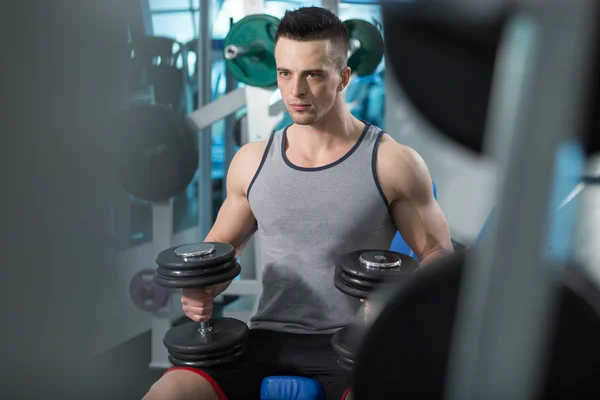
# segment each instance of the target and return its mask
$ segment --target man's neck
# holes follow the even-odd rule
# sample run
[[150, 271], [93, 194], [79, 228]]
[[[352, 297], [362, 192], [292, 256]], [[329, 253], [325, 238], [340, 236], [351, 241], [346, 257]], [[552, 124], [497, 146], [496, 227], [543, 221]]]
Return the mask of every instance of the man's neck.
[[295, 125], [294, 129], [297, 133], [302, 135], [304, 143], [310, 143], [314, 146], [322, 147], [342, 142], [355, 137], [358, 131], [357, 127], [362, 124], [359, 120], [354, 117], [346, 107], [345, 104], [334, 106], [328, 115], [316, 124], [310, 125]]

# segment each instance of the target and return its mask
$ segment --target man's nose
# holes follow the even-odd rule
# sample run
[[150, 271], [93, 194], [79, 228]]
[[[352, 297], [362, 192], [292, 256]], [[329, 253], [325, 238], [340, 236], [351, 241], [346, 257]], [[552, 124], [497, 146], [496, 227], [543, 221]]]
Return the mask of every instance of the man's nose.
[[293, 78], [292, 87], [292, 95], [297, 96], [295, 97], [300, 97], [306, 94], [306, 86], [305, 81], [302, 77], [296, 76], [298, 77]]

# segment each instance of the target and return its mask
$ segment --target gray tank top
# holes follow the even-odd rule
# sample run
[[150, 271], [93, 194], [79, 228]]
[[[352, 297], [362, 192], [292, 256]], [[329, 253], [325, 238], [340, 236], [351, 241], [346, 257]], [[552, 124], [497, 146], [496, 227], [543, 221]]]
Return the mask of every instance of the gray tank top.
[[397, 228], [389, 212], [389, 206], [378, 181], [376, 171], [377, 147], [384, 132], [375, 126], [367, 124], [360, 138], [350, 151], [336, 162], [318, 168], [304, 168], [292, 164], [285, 155], [286, 128], [273, 133], [269, 140], [260, 165], [247, 191], [248, 201], [258, 224], [259, 249], [262, 261], [262, 291], [257, 312], [250, 320], [250, 329], [267, 329], [293, 333], [331, 333], [353, 321], [361, 306], [360, 300], [341, 293], [334, 285], [334, 255], [361, 249], [389, 249]]

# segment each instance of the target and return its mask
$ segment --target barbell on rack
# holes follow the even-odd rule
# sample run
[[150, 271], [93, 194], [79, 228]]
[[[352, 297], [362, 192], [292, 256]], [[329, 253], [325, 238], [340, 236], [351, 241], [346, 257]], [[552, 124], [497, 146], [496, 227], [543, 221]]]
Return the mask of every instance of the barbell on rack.
[[[244, 17], [232, 26], [224, 42], [224, 55], [228, 69], [238, 81], [252, 86], [267, 87], [276, 85], [277, 81], [276, 66], [274, 53], [275, 47], [275, 36], [280, 20], [270, 15], [255, 14]], [[357, 76], [365, 76], [373, 74], [382, 60], [384, 52], [384, 44], [382, 36], [377, 27], [366, 21], [358, 19], [351, 19], [344, 22], [349, 32], [350, 39], [348, 46], [348, 65]]]

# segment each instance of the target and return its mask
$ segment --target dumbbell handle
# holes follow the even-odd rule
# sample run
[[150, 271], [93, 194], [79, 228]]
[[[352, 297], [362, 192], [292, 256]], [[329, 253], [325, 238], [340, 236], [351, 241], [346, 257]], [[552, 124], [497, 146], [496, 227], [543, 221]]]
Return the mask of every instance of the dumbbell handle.
[[241, 56], [251, 56], [263, 54], [265, 50], [264, 46], [258, 42], [253, 42], [248, 45], [230, 45], [226, 46], [225, 51], [225, 59], [231, 60], [237, 58]]
[[358, 39], [354, 38], [349, 41], [348, 52], [348, 58], [349, 58], [357, 52], [361, 47], [361, 43]]
[[204, 321], [200, 322], [200, 328], [199, 326], [198, 331], [201, 335], [205, 335], [211, 332], [212, 330], [212, 328], [210, 324], [210, 320], [206, 320], [208, 321]]

